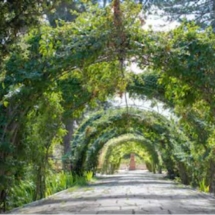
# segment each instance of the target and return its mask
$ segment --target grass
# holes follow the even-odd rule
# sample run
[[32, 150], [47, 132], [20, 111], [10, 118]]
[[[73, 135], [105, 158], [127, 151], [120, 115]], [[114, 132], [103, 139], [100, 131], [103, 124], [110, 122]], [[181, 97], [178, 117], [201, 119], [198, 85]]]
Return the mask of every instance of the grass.
[[209, 193], [209, 187], [210, 186], [206, 185], [206, 181], [204, 177], [199, 183], [199, 190], [203, 192]]
[[[70, 173], [66, 173], [62, 171], [62, 172], [49, 175], [46, 179], [46, 187], [45, 196], [47, 197], [55, 193], [68, 189], [68, 192], [73, 192], [79, 188], [87, 185], [93, 178], [93, 173], [89, 171], [84, 173], [84, 176], [74, 176]], [[20, 181], [17, 185], [10, 190], [10, 196], [8, 200], [8, 209], [10, 210], [17, 207], [23, 206], [23, 205], [28, 203], [33, 202], [36, 187], [34, 183], [29, 179], [30, 180], [24, 180]], [[86, 188], [85, 187], [86, 191], [91, 189], [93, 188]]]

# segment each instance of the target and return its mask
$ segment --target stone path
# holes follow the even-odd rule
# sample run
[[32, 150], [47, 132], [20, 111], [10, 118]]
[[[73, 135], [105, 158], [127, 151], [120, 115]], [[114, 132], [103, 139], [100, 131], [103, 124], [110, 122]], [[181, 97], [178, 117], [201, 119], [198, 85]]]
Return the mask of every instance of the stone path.
[[44, 200], [29, 205], [23, 208], [14, 211], [11, 213], [22, 213], [27, 214], [31, 213], [36, 214], [45, 214], [49, 213], [56, 214], [60, 213], [65, 214], [147, 214], [209, 214], [215, 214], [215, 199], [211, 196], [175, 183], [169, 180], [165, 180], [163, 175], [150, 173], [146, 171], [123, 171], [117, 174], [108, 176], [99, 176], [99, 179], [94, 183], [86, 187], [74, 191], [68, 190], [63, 191]]

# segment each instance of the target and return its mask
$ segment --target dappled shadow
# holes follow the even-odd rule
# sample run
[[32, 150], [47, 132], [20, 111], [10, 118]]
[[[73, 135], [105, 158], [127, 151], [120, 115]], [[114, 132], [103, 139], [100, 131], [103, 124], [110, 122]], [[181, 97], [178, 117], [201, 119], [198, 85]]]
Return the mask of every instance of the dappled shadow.
[[156, 185], [160, 184], [167, 185], [176, 185], [176, 183], [165, 181], [156, 181], [150, 180], [152, 181], [148, 180], [147, 181], [145, 180], [140, 180], [130, 181], [124, 180], [126, 181], [119, 180], [121, 181], [115, 181], [101, 182], [103, 181], [99, 182], [98, 182], [94, 184], [90, 184], [89, 187], [104, 186], [130, 186], [143, 185], [143, 186], [147, 184], [148, 185], [154, 185], [152, 184]]
[[[203, 200], [203, 197], [198, 196], [198, 194], [189, 195], [179, 194], [175, 194], [169, 195], [171, 194], [166, 195], [162, 194], [161, 195], [149, 194], [139, 194], [115, 195], [108, 195], [108, 194], [104, 196], [100, 196], [86, 197], [82, 197], [74, 198], [72, 197], [64, 199], [49, 199], [45, 200], [37, 205], [33, 205], [33, 207], [38, 207], [42, 205], [49, 204], [55, 204], [69, 202], [69, 201], [76, 202], [94, 202], [98, 199], [100, 200], [98, 201], [113, 199], [118, 199], [135, 200], [139, 199], [156, 200], [176, 200], [197, 199], [197, 197], [200, 201], [201, 197]], [[215, 210], [215, 208], [214, 201], [211, 201], [211, 203], [214, 207]]]
[[93, 214], [103, 213], [104, 214], [132, 214], [136, 213], [143, 214], [148, 214], [152, 213], [159, 214], [196, 214], [215, 213], [215, 200], [211, 198], [207, 198], [201, 193], [187, 187], [181, 187], [176, 183], [170, 180], [165, 180], [163, 175], [154, 175], [148, 172], [140, 174], [134, 172], [127, 174], [109, 175], [97, 176], [96, 182], [75, 191], [67, 190], [34, 204], [30, 205], [23, 209], [22, 213], [44, 214], [61, 213]]
[[155, 180], [156, 179], [166, 180], [166, 174], [155, 174], [148, 172], [141, 173], [137, 173], [134, 171], [131, 171], [127, 172], [123, 173], [125, 174], [119, 173], [118, 173], [114, 175], [104, 175], [100, 174], [95, 176], [96, 179], [100, 180], [113, 179], [113, 180], [115, 179], [119, 180], [117, 179], [132, 179], [136, 178], [147, 179]]
[[167, 185], [176, 185], [177, 183], [170, 180], [166, 180], [165, 178], [166, 176], [161, 174], [157, 175], [153, 175], [152, 173], [143, 174], [145, 173], [136, 173], [132, 175], [133, 172], [130, 172], [130, 174], [118, 175], [119, 176], [113, 175], [102, 175], [96, 176], [96, 182], [94, 183], [89, 184], [90, 187], [94, 187], [105, 186], [109, 187], [110, 186], [127, 186], [146, 185], [160, 184]]
[[[92, 214], [135, 214], [133, 213], [146, 214], [152, 213], [161, 214], [200, 214], [209, 213], [214, 214], [215, 210], [214, 201], [210, 201], [210, 206], [202, 206], [196, 207], [196, 205], [189, 204], [189, 205], [174, 208], [173, 210], [163, 208], [171, 208], [177, 202], [181, 200], [192, 200], [196, 199], [197, 195], [152, 195], [143, 195], [118, 195], [110, 196], [112, 195], [93, 197], [85, 197], [74, 199], [75, 198], [61, 199], [50, 199], [48, 202], [47, 200], [36, 206], [34, 206], [35, 214], [65, 213]], [[114, 203], [106, 204], [101, 207], [98, 207], [104, 202], [114, 200], [113, 202], [120, 200], [126, 200], [130, 204], [125, 205], [121, 208], [114, 205]], [[161, 203], [159, 207], [155, 204], [135, 204], [140, 200], [146, 200], [148, 202], [155, 200], [155, 202], [162, 200], [162, 202], [165, 202], [163, 206]], [[46, 208], [46, 210], [42, 210], [41, 206]], [[97, 198], [99, 198], [99, 203], [97, 203]], [[203, 199], [199, 198], [200, 202]], [[73, 204], [71, 208], [71, 203]]]

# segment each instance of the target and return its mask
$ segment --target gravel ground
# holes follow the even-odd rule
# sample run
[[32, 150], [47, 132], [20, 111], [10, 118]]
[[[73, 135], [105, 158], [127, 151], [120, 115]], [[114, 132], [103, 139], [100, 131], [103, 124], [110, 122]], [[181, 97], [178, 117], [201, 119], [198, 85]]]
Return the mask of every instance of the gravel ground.
[[121, 171], [114, 175], [98, 175], [98, 180], [88, 186], [75, 190], [69, 189], [56, 194], [46, 199], [31, 203], [22, 208], [15, 209], [10, 213], [21, 214], [84, 214], [215, 214], [215, 200], [210, 194], [205, 194], [185, 186], [181, 185], [169, 180], [164, 179], [164, 175], [160, 174], [153, 174], [143, 170], [141, 171]]

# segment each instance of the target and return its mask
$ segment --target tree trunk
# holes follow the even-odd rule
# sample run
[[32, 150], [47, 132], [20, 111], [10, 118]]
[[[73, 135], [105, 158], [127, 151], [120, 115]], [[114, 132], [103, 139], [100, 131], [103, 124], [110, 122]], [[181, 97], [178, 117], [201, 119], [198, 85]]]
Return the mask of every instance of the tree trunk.
[[0, 190], [0, 213], [7, 211], [6, 210], [6, 191], [4, 188]]
[[[14, 179], [13, 175], [17, 176], [16, 175], [17, 170], [22, 167], [16, 165], [16, 169], [12, 168], [11, 167], [11, 160], [15, 163], [18, 159], [18, 149], [20, 146], [20, 132], [21, 124], [20, 122], [23, 116], [27, 113], [28, 109], [29, 108], [25, 108], [24, 110], [19, 111], [18, 106], [14, 105], [15, 106], [11, 105], [7, 108], [3, 107], [0, 111], [4, 113], [6, 117], [5, 116], [5, 121], [1, 127], [0, 138], [1, 145], [0, 150], [0, 158], [2, 165], [0, 172], [0, 213], [6, 211], [7, 207], [8, 189], [10, 189], [13, 183], [12, 182], [16, 177]], [[18, 120], [14, 117], [17, 115], [19, 116], [19, 120]]]
[[69, 164], [69, 162], [67, 158], [67, 155], [69, 155], [71, 151], [71, 147], [70, 142], [71, 142], [75, 127], [74, 124], [75, 126], [75, 120], [71, 119], [69, 119], [66, 123], [66, 127], [67, 133], [64, 137], [63, 141], [64, 151], [64, 157], [63, 166], [64, 170], [68, 170], [70, 169]]
[[34, 196], [34, 200], [38, 200], [44, 198], [45, 198], [46, 186], [45, 176], [46, 170], [46, 163], [44, 163], [47, 161], [45, 161], [41, 163], [40, 163], [36, 171], [36, 188]]
[[214, 193], [215, 195], [215, 160], [212, 158], [210, 158], [209, 165], [209, 175], [208, 173], [209, 177], [209, 191], [210, 193]]
[[183, 184], [188, 185], [190, 184], [190, 180], [189, 176], [187, 172], [187, 169], [184, 163], [178, 162], [178, 166], [179, 174], [181, 181]]

